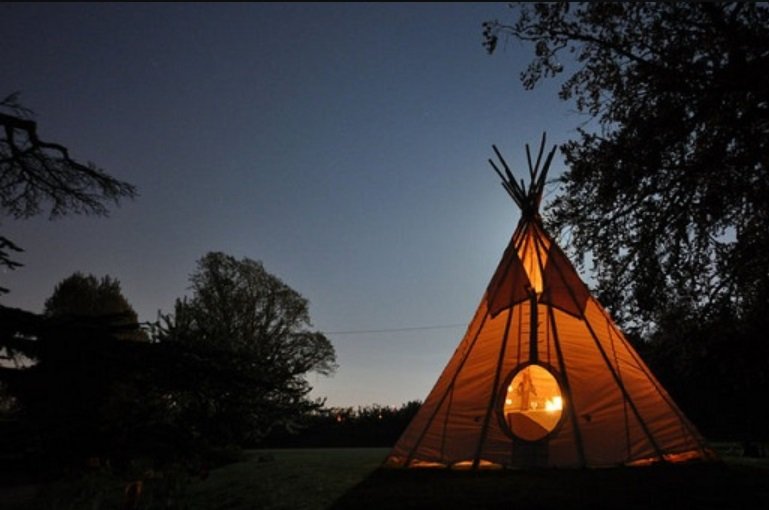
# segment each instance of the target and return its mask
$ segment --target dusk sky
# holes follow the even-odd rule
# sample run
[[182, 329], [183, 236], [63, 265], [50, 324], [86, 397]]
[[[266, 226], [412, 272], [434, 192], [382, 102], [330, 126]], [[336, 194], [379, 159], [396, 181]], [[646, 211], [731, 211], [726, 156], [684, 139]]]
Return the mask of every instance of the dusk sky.
[[[1, 217], [3, 234], [26, 250], [16, 258], [25, 266], [0, 275], [0, 285], [11, 289], [1, 303], [39, 313], [58, 282], [77, 271], [116, 278], [142, 321], [152, 321], [188, 292], [188, 278], [198, 259], [211, 250], [254, 259], [308, 299], [314, 327], [327, 333], [337, 352], [338, 371], [332, 378], [310, 375], [314, 397], [326, 397], [328, 406], [393, 405], [425, 398], [462, 337], [520, 216], [487, 163], [495, 143], [523, 178], [524, 144], [537, 145], [544, 130], [550, 143], [563, 143], [584, 120], [557, 97], [558, 81], [525, 92], [517, 76], [533, 56], [532, 48], [510, 40], [491, 57], [482, 48], [482, 22], [496, 18], [512, 22], [516, 14], [505, 4], [218, 4], [4, 4], [0, 5], [0, 97], [19, 90], [21, 102], [36, 113], [40, 138], [67, 146], [75, 159], [92, 162], [138, 188], [139, 197], [113, 208], [109, 218], [69, 216], [50, 222], [45, 215], [21, 222]], [[551, 174], [563, 171], [563, 160], [557, 156]]]

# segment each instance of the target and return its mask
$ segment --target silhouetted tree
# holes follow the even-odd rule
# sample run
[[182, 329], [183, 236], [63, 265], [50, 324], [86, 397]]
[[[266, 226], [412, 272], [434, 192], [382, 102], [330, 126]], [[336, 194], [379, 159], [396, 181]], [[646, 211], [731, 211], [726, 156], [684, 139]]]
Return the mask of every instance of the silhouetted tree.
[[[19, 103], [17, 92], [0, 100], [0, 214], [18, 219], [31, 217], [46, 212], [52, 218], [69, 214], [88, 214], [104, 216], [108, 214], [107, 203], [112, 202], [116, 204], [124, 197], [133, 198], [137, 193], [133, 186], [110, 176], [92, 163], [82, 163], [72, 158], [64, 145], [44, 141], [39, 137], [37, 124], [33, 119], [33, 112]], [[0, 265], [12, 269], [22, 265], [13, 259], [12, 252], [21, 252], [21, 248], [4, 236], [0, 236]], [[0, 287], [0, 293], [8, 291]]]
[[39, 315], [16, 309], [0, 307], [0, 341], [11, 359], [22, 359], [19, 364], [7, 363], [0, 367], [0, 380], [6, 387], [18, 409], [17, 418], [24, 423], [31, 442], [39, 445], [38, 454], [57, 463], [75, 463], [90, 455], [103, 455], [108, 450], [110, 432], [102, 414], [117, 381], [124, 380], [134, 372], [138, 366], [132, 345], [144, 345], [138, 342], [119, 341], [116, 335], [124, 329], [96, 319], [77, 322]]
[[520, 77], [527, 88], [533, 88], [541, 79], [567, 73], [559, 97], [574, 100], [578, 110], [598, 122], [598, 133], [580, 129], [580, 138], [561, 147], [570, 167], [561, 178], [563, 192], [549, 208], [551, 223], [571, 234], [571, 244], [578, 253], [592, 253], [600, 289], [616, 312], [646, 320], [684, 299], [696, 310], [724, 299], [744, 301], [749, 307], [756, 299], [765, 300], [769, 274], [769, 136], [769, 49], [769, 5], [758, 3], [650, 3], [561, 2], [519, 5], [519, 18], [513, 26], [491, 21], [485, 26], [486, 44], [491, 52], [500, 34], [534, 43], [536, 57]]
[[211, 377], [195, 373], [196, 385], [192, 391], [175, 398], [199, 434], [215, 443], [241, 445], [257, 441], [275, 426], [290, 426], [300, 416], [319, 407], [322, 403], [308, 400], [307, 395], [311, 389], [304, 376], [310, 372], [329, 374], [335, 369], [335, 353], [332, 345], [322, 333], [311, 330], [307, 300], [276, 277], [265, 270], [261, 263], [247, 258], [240, 260], [222, 253], [209, 253], [199, 260], [195, 271], [190, 277], [192, 297], [177, 300], [173, 315], [163, 317], [155, 338], [163, 343], [179, 343], [194, 352], [211, 368]]
[[128, 331], [119, 335], [122, 339], [147, 340], [146, 335], [137, 327], [138, 317], [135, 311], [122, 294], [119, 281], [106, 275], [100, 279], [91, 274], [85, 275], [77, 271], [56, 285], [53, 293], [45, 302], [44, 312], [45, 316], [76, 321], [89, 318], [100, 318], [117, 326], [125, 326]]
[[[570, 235], [572, 252], [591, 255], [600, 297], [636, 336], [657, 342], [678, 341], [682, 336], [669, 334], [673, 324], [710, 324], [726, 337], [709, 345], [702, 343], [695, 349], [731, 368], [720, 380], [724, 387], [747, 389], [749, 382], [764, 381], [749, 393], [768, 390], [764, 374], [769, 372], [769, 349], [761, 338], [769, 325], [769, 154], [769, 31], [769, 5], [755, 2], [577, 3], [561, 2], [517, 4], [518, 18], [512, 25], [493, 20], [484, 24], [484, 45], [493, 53], [501, 36], [534, 44], [534, 59], [520, 75], [525, 88], [533, 88], [543, 79], [565, 75], [559, 98], [573, 101], [586, 120], [575, 139], [560, 147], [570, 168], [560, 178], [562, 192], [549, 206], [548, 221], [559, 233]], [[693, 362], [700, 357], [683, 344], [676, 347], [679, 365]], [[698, 383], [715, 376], [702, 361], [694, 366]], [[750, 375], [740, 371], [743, 355], [751, 356]]]
[[67, 316], [53, 317], [0, 306], [0, 343], [6, 346], [2, 353], [5, 362], [0, 364], [0, 389], [5, 390], [6, 416], [14, 418], [3, 423], [3, 432], [11, 434], [0, 441], [0, 457], [13, 451], [13, 458], [29, 458], [35, 476], [42, 475], [45, 469], [57, 470], [63, 467], [84, 467], [86, 458], [95, 458], [107, 462], [119, 473], [124, 473], [135, 459], [152, 462], [157, 469], [178, 462], [188, 464], [197, 462], [207, 455], [204, 442], [195, 436], [175, 397], [196, 391], [199, 377], [204, 380], [219, 380], [224, 377], [218, 370], [226, 364], [222, 357], [214, 363], [179, 344], [128, 341], [122, 338], [127, 327], [99, 317], [84, 317], [76, 321]]

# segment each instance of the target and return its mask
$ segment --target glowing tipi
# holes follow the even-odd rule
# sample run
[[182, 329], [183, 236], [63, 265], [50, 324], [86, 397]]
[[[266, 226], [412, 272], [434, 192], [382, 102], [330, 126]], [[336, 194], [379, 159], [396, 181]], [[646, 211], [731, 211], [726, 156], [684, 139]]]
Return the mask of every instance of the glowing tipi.
[[516, 181], [498, 150], [494, 147], [504, 172], [490, 160], [504, 187], [521, 210], [521, 219], [466, 333], [428, 397], [387, 458], [386, 465], [396, 467], [441, 467], [462, 468], [507, 467], [592, 467], [645, 464], [660, 461], [674, 462], [713, 457], [699, 433], [682, 413], [596, 299], [591, 294], [554, 240], [545, 232], [538, 212], [547, 173], [556, 148], [542, 161], [545, 137], [534, 166], [526, 146], [531, 182], [528, 188]]

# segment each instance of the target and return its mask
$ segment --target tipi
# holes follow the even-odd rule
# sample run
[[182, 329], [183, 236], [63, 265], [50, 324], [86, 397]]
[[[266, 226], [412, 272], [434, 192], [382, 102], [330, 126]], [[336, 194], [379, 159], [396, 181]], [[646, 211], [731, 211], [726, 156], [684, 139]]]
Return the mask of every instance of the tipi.
[[533, 166], [528, 144], [526, 148], [531, 184], [517, 183], [497, 148], [493, 147], [505, 174], [493, 161], [489, 160], [510, 195], [521, 210], [521, 219], [465, 335], [426, 400], [389, 455], [384, 465], [395, 467], [443, 467], [475, 469], [489, 467], [598, 467], [713, 458], [702, 438], [653, 375], [598, 301], [591, 294], [560, 248], [544, 230], [538, 209], [555, 146], [542, 163], [545, 136]]

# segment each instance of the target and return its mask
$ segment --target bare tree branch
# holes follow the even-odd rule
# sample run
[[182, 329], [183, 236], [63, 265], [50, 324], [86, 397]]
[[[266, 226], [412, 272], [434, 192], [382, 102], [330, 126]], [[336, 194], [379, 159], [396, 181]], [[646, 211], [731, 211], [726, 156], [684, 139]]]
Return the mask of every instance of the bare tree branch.
[[[115, 179], [90, 162], [84, 164], [72, 158], [67, 147], [60, 144], [42, 140], [38, 133], [37, 123], [31, 119], [32, 111], [22, 106], [18, 101], [18, 93], [13, 93], [0, 101], [0, 190], [0, 215], [20, 219], [28, 218], [46, 212], [50, 218], [71, 214], [107, 216], [109, 212], [108, 203], [118, 205], [121, 198], [133, 198], [137, 196], [136, 188], [129, 183]], [[22, 265], [11, 259], [9, 250], [19, 252], [23, 250], [3, 236], [0, 240], [0, 265], [12, 269]], [[0, 287], [0, 294], [7, 290]]]

